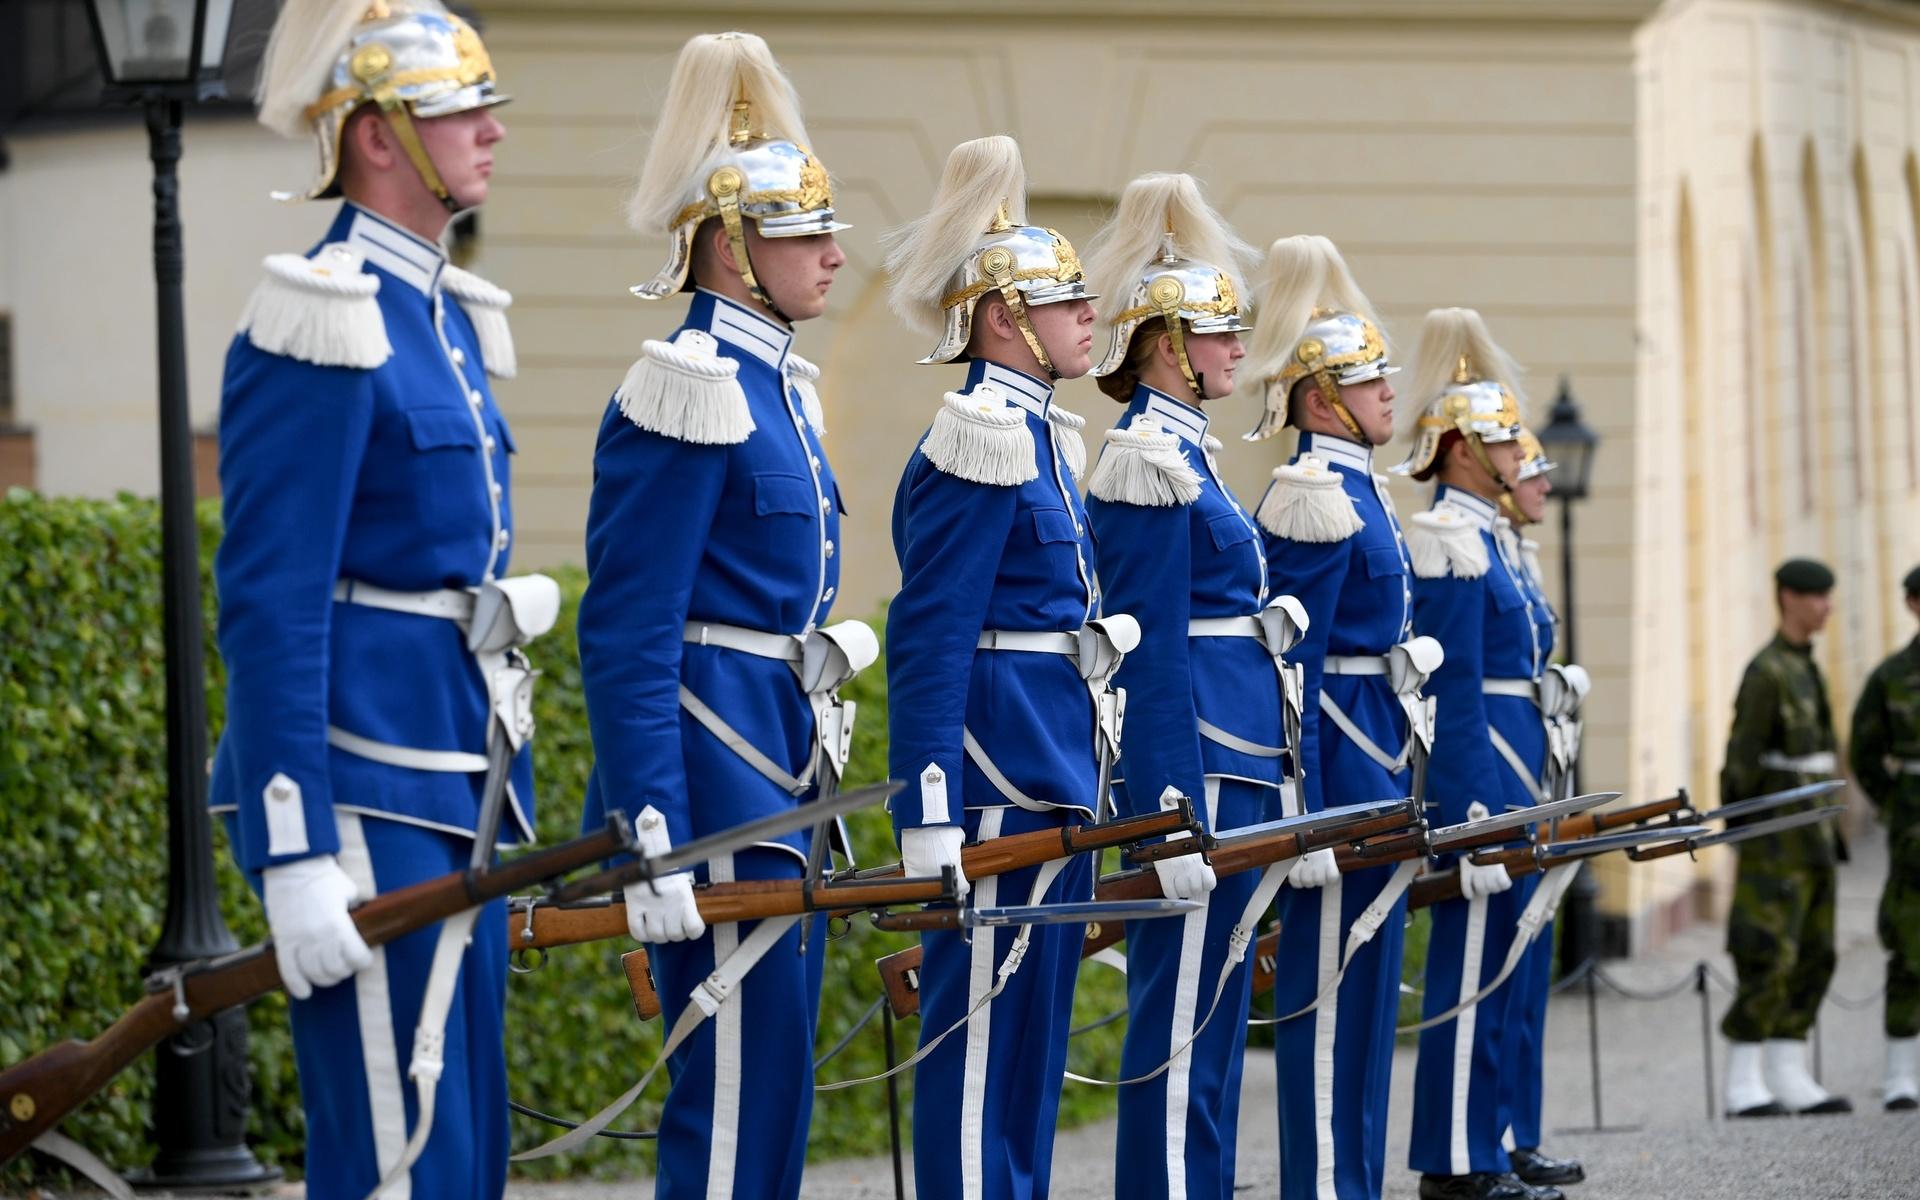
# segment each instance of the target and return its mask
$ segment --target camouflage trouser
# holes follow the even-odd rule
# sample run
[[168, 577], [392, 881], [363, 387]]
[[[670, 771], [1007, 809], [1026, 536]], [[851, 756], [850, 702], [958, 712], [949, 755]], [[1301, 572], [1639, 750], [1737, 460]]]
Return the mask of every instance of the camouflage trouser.
[[1737, 969], [1738, 991], [1720, 1026], [1725, 1037], [1736, 1042], [1757, 1042], [1769, 1039], [1804, 1039], [1813, 1025], [1835, 967], [1835, 871], [1831, 865], [1781, 863], [1756, 854], [1741, 853], [1726, 945]]
[[1885, 1007], [1885, 1031], [1889, 1037], [1913, 1037], [1920, 1034], [1920, 834], [1895, 838], [1891, 848], [1888, 877], [1880, 902], [1878, 925], [1880, 938], [1889, 953]]

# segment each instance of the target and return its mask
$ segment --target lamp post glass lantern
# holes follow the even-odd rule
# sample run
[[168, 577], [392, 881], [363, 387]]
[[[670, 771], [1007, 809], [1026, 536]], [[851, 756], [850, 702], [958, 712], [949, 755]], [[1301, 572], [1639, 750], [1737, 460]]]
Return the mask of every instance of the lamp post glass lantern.
[[[107, 102], [137, 104], [143, 109], [153, 170], [153, 266], [155, 279], [167, 740], [167, 903], [163, 929], [145, 964], [149, 970], [238, 949], [218, 907], [207, 799], [207, 719], [193, 459], [186, 370], [183, 239], [178, 205], [181, 132], [185, 105], [223, 96], [222, 72], [233, 0], [90, 0], [89, 6]], [[247, 1019], [240, 1008], [183, 1027], [157, 1049], [152, 1114], [157, 1153], [150, 1165], [128, 1176], [134, 1185], [176, 1191], [217, 1190], [271, 1182], [281, 1173], [258, 1162], [244, 1143], [251, 1090], [247, 1058]]]
[[1573, 398], [1568, 380], [1562, 376], [1547, 426], [1539, 431], [1538, 437], [1548, 458], [1557, 465], [1554, 481], [1554, 494], [1563, 501], [1576, 501], [1587, 498], [1593, 454], [1598, 442], [1598, 435], [1583, 422], [1579, 405]]

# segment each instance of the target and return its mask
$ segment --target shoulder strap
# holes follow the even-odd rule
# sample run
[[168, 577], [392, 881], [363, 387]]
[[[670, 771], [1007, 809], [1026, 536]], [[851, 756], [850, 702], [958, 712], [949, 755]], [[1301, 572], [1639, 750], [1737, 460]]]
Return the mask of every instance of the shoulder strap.
[[1262, 526], [1277, 537], [1303, 543], [1333, 543], [1347, 540], [1364, 527], [1364, 521], [1346, 490], [1339, 473], [1318, 457], [1303, 454], [1296, 462], [1278, 467], [1273, 473], [1273, 481], [1256, 514]]
[[630, 369], [615, 396], [623, 414], [640, 428], [692, 444], [727, 445], [745, 442], [755, 428], [744, 391], [736, 378], [739, 363], [718, 354], [716, 341], [705, 331], [690, 329], [681, 331], [672, 342], [645, 341], [642, 355]]
[[363, 272], [363, 255], [342, 243], [326, 245], [311, 258], [293, 254], [276, 254], [264, 259], [265, 275], [250, 297], [237, 328], [261, 351], [317, 365], [372, 369], [385, 363], [393, 354], [378, 301], [379, 277]]
[[473, 326], [487, 373], [495, 378], [512, 379], [517, 371], [517, 360], [505, 312], [512, 303], [511, 294], [479, 276], [449, 264], [441, 273], [442, 285], [460, 304]]
[[1490, 564], [1489, 553], [1478, 526], [1466, 515], [1444, 503], [1432, 509], [1414, 514], [1406, 528], [1406, 543], [1412, 568], [1417, 577], [1475, 579], [1485, 576]]
[[1201, 478], [1184, 456], [1178, 436], [1163, 431], [1158, 422], [1144, 415], [1134, 417], [1128, 428], [1107, 430], [1103, 449], [1089, 483], [1090, 495], [1105, 501], [1147, 507], [1171, 507], [1193, 504], [1202, 492]]

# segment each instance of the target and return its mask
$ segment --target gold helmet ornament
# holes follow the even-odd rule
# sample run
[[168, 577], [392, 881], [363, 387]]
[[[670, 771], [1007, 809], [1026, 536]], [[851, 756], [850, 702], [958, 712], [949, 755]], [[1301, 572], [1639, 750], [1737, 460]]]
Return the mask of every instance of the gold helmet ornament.
[[696, 233], [706, 221], [717, 218], [723, 223], [739, 272], [752, 295], [772, 312], [786, 319], [754, 274], [745, 234], [748, 220], [762, 238], [806, 237], [850, 228], [835, 219], [829, 173], [809, 149], [795, 91], [763, 39], [747, 32], [695, 35], [680, 51], [650, 147], [626, 212], [631, 228], [669, 239], [668, 260], [655, 278], [630, 290], [641, 299], [661, 299], [688, 288]]
[[1474, 459], [1501, 489], [1500, 506], [1510, 517], [1519, 517], [1510, 495], [1512, 481], [1495, 468], [1485, 451], [1485, 446], [1519, 440], [1523, 433], [1520, 397], [1513, 382], [1518, 372], [1511, 358], [1493, 341], [1477, 311], [1463, 307], [1431, 310], [1425, 319], [1413, 377], [1414, 395], [1428, 398], [1416, 423], [1413, 450], [1393, 471], [1426, 481], [1439, 468], [1442, 452], [1450, 437], [1457, 435]]
[[490, 57], [475, 30], [438, 0], [287, 0], [275, 23], [263, 59], [257, 96], [260, 122], [286, 138], [315, 137], [319, 156], [318, 174], [305, 191], [273, 193], [281, 201], [338, 197], [342, 134], [348, 119], [364, 105], [378, 106], [425, 185], [452, 212], [462, 206], [449, 192], [419, 136], [414, 123], [503, 103], [510, 98], [497, 89]]
[[885, 236], [891, 305], [903, 321], [941, 337], [934, 350], [919, 362], [931, 364], [962, 360], [972, 334], [974, 312], [981, 297], [994, 292], [1002, 298], [1039, 366], [1054, 380], [1060, 377], [1029, 319], [1027, 310], [1038, 305], [1097, 298], [1087, 287], [1081, 262], [1072, 244], [1056, 230], [1025, 224], [1025, 172], [1017, 144], [1009, 137], [997, 135], [961, 143], [950, 153], [929, 214]]
[[1184, 340], [1191, 334], [1237, 333], [1251, 331], [1250, 314], [1242, 302], [1242, 266], [1253, 254], [1206, 202], [1195, 179], [1187, 174], [1153, 173], [1136, 178], [1123, 191], [1115, 216], [1091, 241], [1088, 254], [1088, 275], [1096, 292], [1121, 297], [1119, 310], [1103, 321], [1110, 336], [1104, 356], [1091, 368], [1103, 391], [1125, 403], [1137, 381], [1134, 370], [1126, 370], [1136, 332], [1147, 322], [1159, 317], [1184, 378], [1199, 402], [1208, 399], [1203, 380], [1191, 365]]
[[1276, 240], [1269, 248], [1258, 286], [1260, 324], [1249, 349], [1250, 368], [1242, 370], [1265, 385], [1264, 409], [1260, 423], [1243, 438], [1258, 442], [1274, 435], [1289, 423], [1292, 390], [1304, 379], [1313, 380], [1350, 436], [1362, 442], [1369, 440], [1341, 397], [1341, 388], [1383, 378], [1400, 370], [1390, 363], [1390, 348], [1366, 297], [1358, 287], [1337, 248], [1323, 235], [1297, 235]]
[[1521, 443], [1523, 458], [1516, 475], [1516, 482], [1522, 482], [1546, 474], [1558, 466], [1548, 458], [1542, 444], [1533, 432], [1523, 426], [1518, 439]]

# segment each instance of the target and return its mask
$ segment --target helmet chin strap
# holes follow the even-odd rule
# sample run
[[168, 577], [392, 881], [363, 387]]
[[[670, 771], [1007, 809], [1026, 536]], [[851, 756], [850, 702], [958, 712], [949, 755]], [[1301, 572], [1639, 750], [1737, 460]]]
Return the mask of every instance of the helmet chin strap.
[[1462, 430], [1462, 439], [1473, 459], [1500, 490], [1495, 502], [1501, 513], [1517, 524], [1527, 524], [1526, 520], [1513, 494], [1512, 486], [1503, 474], [1495, 467], [1485, 449], [1483, 440], [1479, 435]]
[[429, 190], [450, 214], [457, 214], [465, 208], [449, 191], [419, 136], [405, 101], [387, 92], [378, 98], [378, 105], [408, 158]]
[[1353, 440], [1365, 444], [1371, 444], [1357, 421], [1345, 404], [1337, 384], [1331, 374], [1324, 365], [1316, 364], [1313, 369], [1313, 378], [1337, 418]]
[[742, 173], [736, 167], [728, 166], [715, 171], [708, 181], [708, 190], [716, 205], [734, 255], [739, 274], [752, 296], [785, 324], [790, 326], [794, 323], [757, 280], [752, 267], [745, 235], [745, 226], [739, 203], [739, 195], [745, 181]]
[[1185, 331], [1179, 311], [1184, 297], [1184, 286], [1178, 279], [1166, 274], [1153, 280], [1149, 288], [1149, 298], [1162, 319], [1181, 373], [1193, 392], [1196, 402], [1204, 402], [1207, 398], [1201, 376], [1193, 369], [1185, 344]]
[[1022, 336], [1039, 365], [1051, 381], [1057, 382], [1061, 376], [1030, 323], [1026, 305], [1016, 286], [1013, 273], [1014, 263], [1012, 254], [1003, 248], [995, 247], [982, 257], [981, 270], [997, 289]]

